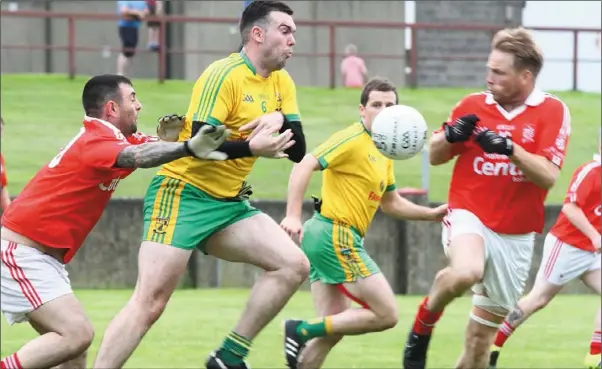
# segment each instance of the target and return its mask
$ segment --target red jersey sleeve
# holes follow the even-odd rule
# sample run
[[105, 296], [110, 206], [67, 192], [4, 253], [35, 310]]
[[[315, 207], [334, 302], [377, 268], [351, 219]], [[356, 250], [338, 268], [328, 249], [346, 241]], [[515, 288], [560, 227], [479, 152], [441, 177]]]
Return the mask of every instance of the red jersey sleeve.
[[4, 158], [0, 153], [0, 184], [2, 188], [6, 187], [7, 185], [7, 180], [5, 166]]
[[83, 154], [83, 159], [84, 163], [91, 167], [101, 169], [109, 169], [113, 167], [120, 152], [125, 148], [131, 145], [128, 141], [110, 136], [93, 136], [86, 143], [85, 150]]
[[[474, 113], [474, 109], [472, 106], [473, 102], [471, 98], [474, 95], [469, 95], [464, 98], [456, 104], [456, 105], [452, 110], [446, 121], [447, 125], [451, 125], [460, 117], [469, 114]], [[457, 142], [452, 145], [452, 155], [456, 156], [460, 154], [466, 150], [465, 142]], [[438, 133], [443, 132], [443, 127], [440, 127], [433, 132]]]
[[539, 137], [538, 148], [536, 154], [544, 157], [560, 168], [562, 168], [571, 130], [571, 117], [568, 107], [562, 101], [552, 98], [547, 109], [546, 116], [547, 124], [543, 125]]
[[592, 191], [595, 180], [596, 172], [592, 170], [593, 166], [589, 165], [586, 165], [579, 168], [574, 174], [572, 178], [565, 198], [564, 203], [574, 203], [580, 208], [586, 206], [585, 202], [588, 195]]

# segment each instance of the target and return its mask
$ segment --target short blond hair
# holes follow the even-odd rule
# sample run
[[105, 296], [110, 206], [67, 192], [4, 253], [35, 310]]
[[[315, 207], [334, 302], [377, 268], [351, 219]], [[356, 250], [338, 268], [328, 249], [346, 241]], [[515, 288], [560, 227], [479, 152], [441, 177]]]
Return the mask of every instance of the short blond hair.
[[492, 49], [507, 53], [514, 55], [514, 68], [521, 70], [529, 70], [535, 78], [540, 72], [543, 66], [543, 55], [539, 47], [534, 40], [529, 32], [522, 26], [517, 28], [509, 28], [498, 31], [494, 36], [492, 42]]

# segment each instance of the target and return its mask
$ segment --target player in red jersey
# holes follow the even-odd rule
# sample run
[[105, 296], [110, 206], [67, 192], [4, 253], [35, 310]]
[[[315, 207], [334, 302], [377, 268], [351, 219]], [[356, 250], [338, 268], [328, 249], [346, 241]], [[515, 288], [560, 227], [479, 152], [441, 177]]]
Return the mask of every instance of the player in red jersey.
[[158, 138], [137, 133], [137, 115], [142, 107], [130, 81], [126, 77], [114, 75], [95, 76], [87, 82], [83, 90], [82, 102], [86, 115], [80, 132], [61, 150], [59, 154], [38, 172], [3, 214], [1, 236], [1, 309], [10, 324], [27, 321], [40, 335], [1, 361], [1, 368], [48, 368], [75, 359], [68, 367], [85, 367], [85, 353], [93, 338], [93, 329], [81, 305], [73, 294], [65, 266], [73, 257], [100, 217], [119, 181], [129, 175], [137, 168], [155, 167], [178, 158], [193, 155], [200, 158], [225, 159], [225, 155], [214, 151], [225, 139], [230, 132], [222, 128], [204, 130], [186, 142], [158, 142]]
[[[11, 201], [7, 188], [7, 180], [5, 166], [4, 156], [0, 152], [0, 207], [3, 212], [7, 208]], [[2, 132], [4, 128], [4, 121], [0, 116], [0, 138]]]
[[[602, 292], [601, 257], [600, 253], [602, 228], [601, 223], [601, 179], [600, 146], [599, 153], [590, 161], [579, 167], [573, 175], [558, 219], [545, 238], [543, 256], [534, 286], [530, 292], [518, 302], [512, 316], [508, 316], [498, 331], [490, 355], [490, 368], [496, 368], [501, 348], [512, 333], [533, 314], [546, 306], [565, 285], [578, 277], [599, 296]], [[598, 308], [594, 330], [590, 346], [590, 352], [586, 355], [585, 366], [589, 368], [599, 367], [601, 358], [601, 312]]]
[[428, 348], [433, 329], [448, 304], [473, 286], [473, 304], [466, 332], [464, 349], [456, 365], [457, 368], [485, 368], [488, 363], [490, 346], [499, 325], [513, 308], [523, 291], [530, 267], [535, 233], [542, 233], [544, 222], [544, 200], [549, 189], [554, 185], [562, 166], [570, 130], [570, 115], [567, 107], [558, 99], [535, 88], [535, 80], [543, 65], [543, 57], [538, 47], [525, 29], [504, 29], [495, 35], [487, 65], [487, 79], [488, 91], [467, 96], [459, 102], [440, 131], [434, 134], [430, 142], [430, 161], [432, 165], [441, 165], [457, 157], [454, 167], [449, 192], [449, 211], [443, 222], [442, 242], [450, 265], [438, 272], [429, 294], [420, 305], [406, 344], [403, 361], [404, 368], [425, 368]]

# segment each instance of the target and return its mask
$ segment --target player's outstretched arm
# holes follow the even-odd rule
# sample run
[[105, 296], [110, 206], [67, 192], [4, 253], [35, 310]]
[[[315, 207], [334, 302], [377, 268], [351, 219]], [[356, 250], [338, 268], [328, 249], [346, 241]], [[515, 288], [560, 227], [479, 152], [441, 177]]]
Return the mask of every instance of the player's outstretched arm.
[[223, 126], [217, 127], [206, 126], [200, 129], [196, 135], [183, 143], [179, 142], [157, 142], [126, 146], [118, 155], [115, 164], [116, 167], [123, 168], [150, 168], [158, 166], [186, 156], [193, 156], [200, 159], [217, 160], [225, 160], [228, 156], [224, 153], [216, 150], [222, 145], [231, 132]]
[[447, 214], [447, 203], [436, 208], [431, 208], [415, 204], [412, 202], [404, 198], [396, 191], [386, 191], [382, 198], [380, 205], [383, 212], [390, 216], [398, 219], [436, 221], [440, 220]]
[[161, 165], [183, 157], [190, 156], [189, 152], [186, 149], [184, 143], [159, 142], [127, 146], [121, 151], [116, 160], [115, 167], [122, 168], [149, 168], [156, 167]]
[[295, 164], [289, 178], [287, 198], [286, 215], [282, 221], [281, 226], [291, 237], [296, 236], [302, 239], [302, 225], [301, 221], [302, 213], [302, 204], [304, 196], [306, 192], [313, 172], [321, 169], [318, 159], [311, 154], [307, 154], [299, 163]]
[[564, 204], [561, 211], [573, 225], [587, 237], [591, 240], [595, 247], [599, 249], [600, 245], [600, 240], [601, 236], [598, 232], [596, 228], [590, 223], [583, 211], [577, 204], [570, 202]]

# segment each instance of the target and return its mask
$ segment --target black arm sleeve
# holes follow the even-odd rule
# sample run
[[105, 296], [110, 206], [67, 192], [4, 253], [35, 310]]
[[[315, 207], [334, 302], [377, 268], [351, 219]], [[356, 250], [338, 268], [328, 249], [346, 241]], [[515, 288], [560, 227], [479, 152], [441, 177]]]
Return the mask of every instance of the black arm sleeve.
[[[225, 152], [228, 156], [228, 160], [254, 156], [251, 152], [250, 147], [248, 141], [227, 141], [218, 147], [217, 151]], [[191, 137], [197, 134], [201, 127], [207, 123], [196, 121], [192, 123], [192, 128]]]
[[305, 137], [303, 132], [302, 125], [300, 121], [294, 121], [290, 122], [284, 117], [284, 122], [280, 132], [281, 133], [290, 128], [293, 134], [292, 140], [296, 143], [291, 147], [285, 151], [291, 161], [298, 163], [303, 159], [306, 153], [306, 144]]

